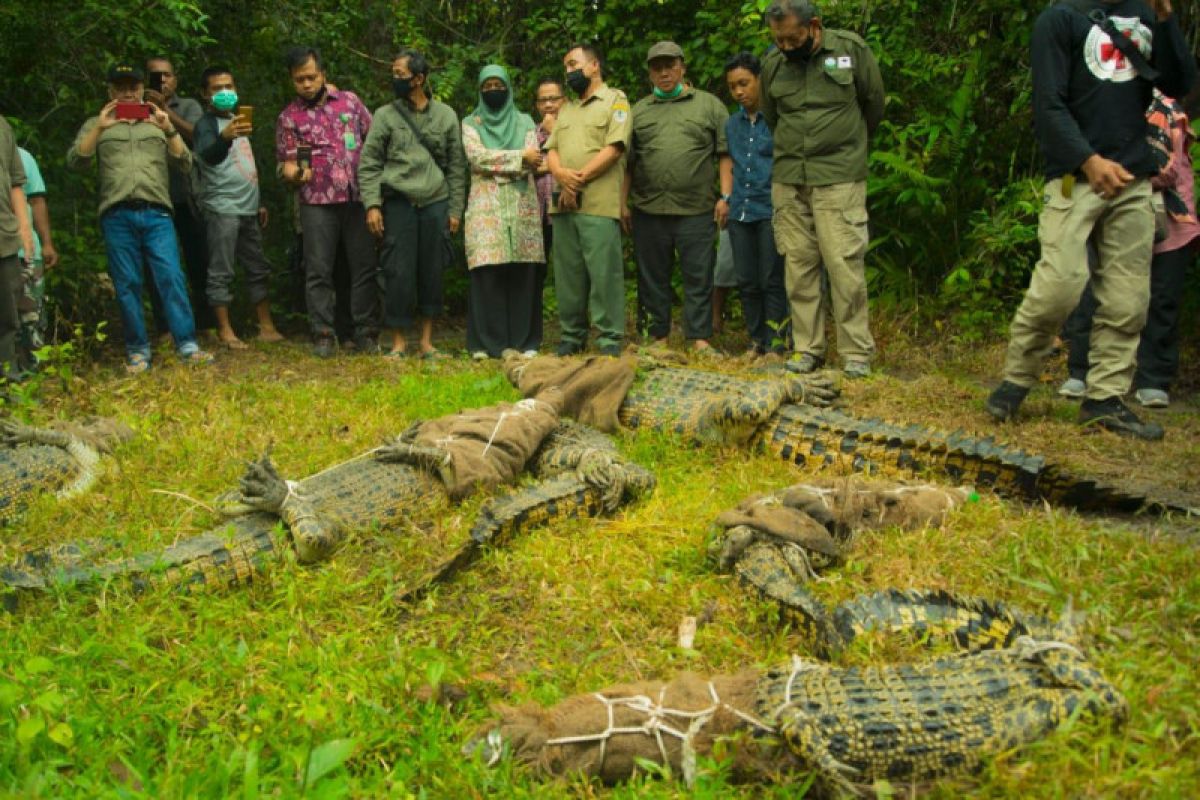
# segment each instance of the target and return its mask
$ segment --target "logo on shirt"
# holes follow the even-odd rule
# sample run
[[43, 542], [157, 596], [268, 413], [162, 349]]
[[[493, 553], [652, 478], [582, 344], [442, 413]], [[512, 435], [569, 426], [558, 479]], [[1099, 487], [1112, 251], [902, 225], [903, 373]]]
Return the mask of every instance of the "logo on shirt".
[[[1098, 80], [1122, 83], [1133, 80], [1137, 74], [1135, 68], [1126, 56], [1118, 49], [1109, 36], [1097, 25], [1093, 25], [1084, 44], [1084, 54], [1085, 62], [1091, 72]], [[1109, 18], [1120, 33], [1134, 42], [1143, 56], [1147, 59], [1151, 57], [1153, 33], [1136, 17], [1109, 16]]]
[[848, 69], [852, 67], [852, 57], [847, 55], [845, 56], [839, 56], [837, 60], [837, 64], [838, 68]]

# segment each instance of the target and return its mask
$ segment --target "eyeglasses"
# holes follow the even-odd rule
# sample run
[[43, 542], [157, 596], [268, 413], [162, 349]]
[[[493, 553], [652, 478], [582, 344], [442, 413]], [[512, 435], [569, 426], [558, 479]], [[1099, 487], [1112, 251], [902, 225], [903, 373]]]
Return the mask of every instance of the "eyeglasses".
[[557, 95], [553, 96], [549, 96], [539, 97], [536, 100], [537, 103], [556, 102], [564, 99], [564, 95]]

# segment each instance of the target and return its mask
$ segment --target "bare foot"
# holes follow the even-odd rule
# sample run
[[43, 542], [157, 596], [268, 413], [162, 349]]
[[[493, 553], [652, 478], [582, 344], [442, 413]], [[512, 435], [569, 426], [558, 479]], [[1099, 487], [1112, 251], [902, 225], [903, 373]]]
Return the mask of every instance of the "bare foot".
[[286, 339], [277, 329], [271, 328], [261, 328], [257, 338], [258, 342], [273, 343], [285, 341]]
[[248, 349], [248, 345], [244, 342], [235, 336], [221, 336], [220, 341], [222, 345], [231, 350], [244, 350]]

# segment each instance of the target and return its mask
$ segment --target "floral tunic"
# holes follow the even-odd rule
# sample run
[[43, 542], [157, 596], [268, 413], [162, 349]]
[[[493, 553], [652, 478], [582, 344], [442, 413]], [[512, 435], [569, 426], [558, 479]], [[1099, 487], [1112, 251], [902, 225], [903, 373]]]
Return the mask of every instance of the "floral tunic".
[[[462, 127], [464, 147], [471, 175], [471, 182], [465, 218], [465, 238], [467, 262], [470, 270], [482, 266], [515, 263], [544, 263], [541, 216], [532, 172], [522, 163], [522, 150], [494, 150], [485, 148], [476, 128], [464, 123]], [[537, 148], [536, 130], [531, 130], [526, 138], [525, 147]]]

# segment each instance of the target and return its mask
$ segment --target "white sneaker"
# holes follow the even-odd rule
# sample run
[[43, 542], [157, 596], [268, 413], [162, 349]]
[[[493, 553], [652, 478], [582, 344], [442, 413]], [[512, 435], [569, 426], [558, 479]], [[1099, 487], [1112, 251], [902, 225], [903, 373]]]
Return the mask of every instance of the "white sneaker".
[[538, 356], [538, 351], [533, 349], [522, 352], [521, 356], [528, 358], [532, 358]]
[[1086, 393], [1086, 383], [1082, 380], [1074, 378], [1070, 378], [1062, 383], [1058, 391], [1058, 395], [1071, 399], [1082, 399]]
[[484, 351], [474, 351], [471, 355], [471, 359], [478, 361], [484, 361], [488, 359], [488, 353]]
[[1135, 398], [1141, 406], [1149, 408], [1163, 408], [1168, 407], [1170, 402], [1168, 392], [1159, 389], [1147, 388], [1142, 388], [1135, 391]]

